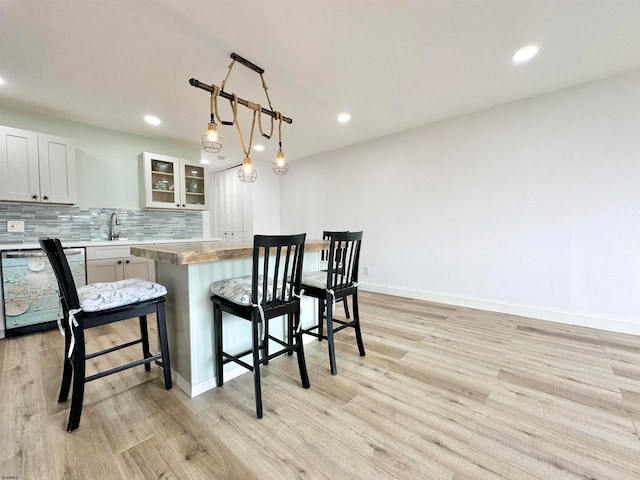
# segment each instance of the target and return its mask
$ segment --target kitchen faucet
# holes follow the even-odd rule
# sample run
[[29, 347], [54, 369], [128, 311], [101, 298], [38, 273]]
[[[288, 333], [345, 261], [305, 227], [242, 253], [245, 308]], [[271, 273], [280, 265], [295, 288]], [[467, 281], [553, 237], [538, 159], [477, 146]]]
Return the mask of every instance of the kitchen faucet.
[[118, 213], [114, 211], [111, 215], [110, 220], [109, 236], [109, 240], [116, 240], [119, 238], [120, 234], [115, 232], [115, 227], [120, 225], [121, 224], [120, 219]]

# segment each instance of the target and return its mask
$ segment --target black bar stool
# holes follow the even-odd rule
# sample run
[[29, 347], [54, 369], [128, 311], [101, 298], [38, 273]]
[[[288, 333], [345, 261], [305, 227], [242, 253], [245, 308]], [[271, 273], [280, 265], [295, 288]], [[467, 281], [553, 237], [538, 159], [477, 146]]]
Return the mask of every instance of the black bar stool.
[[[166, 288], [159, 284], [140, 279], [130, 279], [113, 282], [89, 284], [77, 290], [71, 272], [70, 268], [59, 239], [43, 238], [38, 241], [49, 260], [58, 283], [64, 318], [60, 321], [65, 338], [65, 355], [61, 387], [58, 402], [66, 402], [73, 379], [73, 391], [67, 431], [71, 432], [79, 426], [82, 409], [85, 383], [115, 373], [144, 364], [145, 370], [150, 371], [150, 363], [154, 362], [163, 367], [165, 388], [172, 389], [172, 384], [165, 315], [165, 302]], [[85, 349], [84, 329], [87, 329], [135, 317], [139, 317], [140, 331], [139, 339], [88, 354]], [[85, 376], [85, 362], [89, 359], [135, 345], [142, 344], [142, 358], [90, 376]], [[151, 355], [150, 351], [146, 315], [156, 313], [158, 329], [160, 354]]]
[[[318, 299], [318, 324], [308, 328], [303, 328], [302, 332], [328, 341], [328, 345], [331, 373], [337, 375], [334, 340], [334, 333], [348, 327], [354, 328], [360, 356], [365, 355], [360, 325], [358, 301], [358, 272], [360, 251], [363, 232], [330, 232], [329, 238], [330, 244], [326, 271], [310, 272], [305, 272], [302, 277], [302, 287], [304, 294]], [[345, 299], [352, 296], [353, 318], [347, 321], [334, 318], [335, 303], [340, 299]], [[326, 336], [323, 331], [323, 320], [327, 319]]]
[[[233, 361], [254, 373], [255, 400], [257, 417], [262, 419], [263, 413], [260, 377], [260, 366], [281, 355], [296, 352], [302, 385], [305, 389], [310, 387], [306, 366], [300, 328], [300, 290], [304, 250], [305, 234], [284, 236], [254, 235], [252, 275], [248, 276], [223, 280], [211, 284], [211, 299], [213, 303], [214, 347], [217, 386], [223, 386], [223, 365]], [[223, 351], [222, 312], [226, 312], [251, 322], [252, 332], [252, 349], [233, 354]], [[287, 315], [287, 339], [281, 339], [269, 334], [269, 321]], [[281, 347], [276, 352], [269, 352], [270, 340]], [[252, 354], [251, 365], [241, 359], [248, 354]]]
[[[327, 269], [329, 253], [329, 248], [321, 250], [320, 267], [320, 271], [326, 271]], [[344, 310], [346, 319], [350, 319], [350, 314], [348, 304], [345, 297], [340, 297], [342, 298], [336, 299], [336, 303], [343, 303]], [[331, 236], [335, 233], [347, 233], [347, 231], [329, 231], [325, 230], [323, 233], [323, 240], [330, 240]], [[341, 260], [341, 252], [336, 252], [336, 264], [340, 264]]]

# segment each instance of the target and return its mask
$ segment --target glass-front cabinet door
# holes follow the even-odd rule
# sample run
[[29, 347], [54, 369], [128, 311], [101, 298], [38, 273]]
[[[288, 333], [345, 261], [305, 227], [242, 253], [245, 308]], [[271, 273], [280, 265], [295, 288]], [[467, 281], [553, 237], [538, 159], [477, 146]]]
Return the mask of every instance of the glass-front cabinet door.
[[139, 157], [141, 173], [140, 177], [144, 183], [141, 189], [141, 203], [143, 208], [208, 210], [207, 195], [207, 170], [198, 163], [165, 155], [143, 152]]
[[184, 194], [183, 199], [183, 207], [188, 209], [203, 210], [207, 209], [206, 192], [205, 184], [206, 176], [206, 171], [204, 167], [196, 163], [183, 160], [181, 164], [184, 182], [183, 187]]

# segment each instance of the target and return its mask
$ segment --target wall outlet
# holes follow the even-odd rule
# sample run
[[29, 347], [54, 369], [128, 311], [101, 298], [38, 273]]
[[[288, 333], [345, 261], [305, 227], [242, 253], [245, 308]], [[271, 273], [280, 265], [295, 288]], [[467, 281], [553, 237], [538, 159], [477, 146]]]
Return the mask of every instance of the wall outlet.
[[19, 232], [23, 233], [24, 231], [24, 221], [14, 220], [11, 220], [7, 221], [7, 232]]
[[365, 266], [364, 269], [364, 273], [365, 275], [369, 275], [370, 273], [370, 268], [369, 266]]

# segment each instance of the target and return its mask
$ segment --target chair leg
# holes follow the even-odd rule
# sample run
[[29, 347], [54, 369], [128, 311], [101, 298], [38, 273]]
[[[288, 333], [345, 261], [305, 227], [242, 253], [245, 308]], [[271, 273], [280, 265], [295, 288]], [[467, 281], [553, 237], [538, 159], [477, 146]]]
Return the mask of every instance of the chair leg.
[[213, 308], [214, 338], [215, 371], [216, 379], [216, 385], [219, 387], [223, 385], [223, 362], [222, 331], [222, 311], [219, 306], [214, 301]]
[[322, 341], [323, 339], [323, 334], [324, 316], [325, 304], [324, 299], [318, 298], [318, 313], [317, 311], [318, 317], [318, 341]]
[[333, 303], [330, 298], [326, 298], [326, 309], [327, 313], [326, 318], [327, 318], [326, 327], [327, 332], [326, 339], [327, 337], [329, 355], [330, 365], [332, 375], [336, 375], [337, 371], [335, 355], [334, 337], [333, 326]]
[[[295, 333], [294, 332], [294, 328], [297, 330], [297, 325], [294, 327], [293, 318], [293, 314], [287, 314], [287, 340], [289, 347], [293, 347], [295, 343], [297, 337], [294, 337]], [[293, 355], [293, 349], [291, 349], [286, 353], [290, 356]]]
[[308, 375], [304, 353], [303, 343], [302, 338], [302, 332], [298, 327], [301, 320], [299, 311], [295, 314], [296, 320], [294, 324], [295, 332], [296, 351], [299, 369], [303, 388], [309, 388], [310, 384]]
[[353, 301], [354, 321], [354, 327], [356, 335], [356, 338], [360, 356], [365, 356], [365, 352], [360, 325], [359, 313], [358, 302], [357, 289], [353, 294], [353, 298], [352, 303]]
[[252, 318], [253, 353], [252, 351], [253, 359], [254, 389], [255, 389], [256, 414], [258, 418], [262, 418], [263, 416], [262, 400], [261, 395], [260, 372], [260, 351], [259, 347], [260, 343], [259, 332], [259, 321], [257, 317], [258, 313], [254, 310]]
[[58, 402], [62, 403], [67, 401], [71, 385], [73, 370], [72, 361], [69, 357], [69, 352], [71, 339], [71, 335], [68, 329], [65, 329], [65, 346], [64, 353], [63, 372], [60, 390], [58, 400]]
[[[169, 354], [168, 339], [166, 324], [165, 307], [164, 301], [158, 305], [156, 313], [160, 347], [164, 377], [165, 388], [168, 390], [172, 388], [172, 384], [170, 360]], [[147, 347], [148, 349], [148, 342]]]
[[347, 299], [347, 297], [343, 297], [343, 303], [346, 319], [350, 319], [350, 314]]
[[67, 431], [70, 432], [78, 428], [82, 411], [84, 393], [85, 377], [85, 353], [84, 334], [82, 326], [74, 329], [75, 341], [74, 351], [72, 356], [73, 360], [73, 390], [69, 417]]
[[[145, 314], [139, 317], [141, 337], [142, 350], [143, 358], [148, 358], [151, 356], [149, 346], [148, 328], [147, 323], [147, 318]], [[145, 363], [144, 367], [146, 371], [150, 371], [150, 363]]]
[[[270, 321], [266, 320], [262, 322], [262, 333], [263, 334], [262, 341], [262, 346], [261, 350], [263, 351], [263, 358], [267, 358], [269, 354], [269, 322]], [[266, 359], [263, 363], [266, 365], [270, 362]]]

